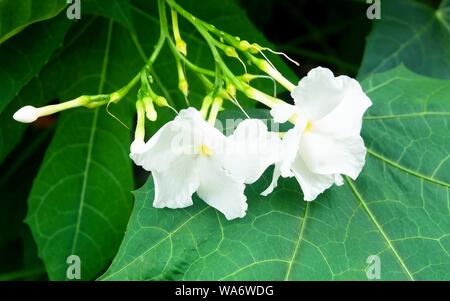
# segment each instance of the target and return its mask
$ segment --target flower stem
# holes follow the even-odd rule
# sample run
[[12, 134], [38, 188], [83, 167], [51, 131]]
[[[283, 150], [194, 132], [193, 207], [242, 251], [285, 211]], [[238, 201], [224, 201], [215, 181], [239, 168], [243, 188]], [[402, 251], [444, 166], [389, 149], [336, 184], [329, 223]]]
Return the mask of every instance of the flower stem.
[[[270, 108], [278, 104], [286, 103], [280, 99], [271, 96], [254, 88], [238, 79], [227, 66], [217, 49], [218, 42], [211, 36], [210, 31], [222, 37], [234, 47], [239, 48], [240, 43], [238, 39], [224, 32], [219, 30], [210, 24], [197, 18], [180, 6], [173, 0], [165, 0], [170, 7], [175, 10], [192, 24], [204, 38], [212, 52], [216, 65], [224, 76], [239, 90], [245, 94], [248, 97], [262, 103]], [[293, 88], [285, 82], [283, 83], [290, 88]], [[217, 79], [217, 69], [216, 71], [216, 81]]]
[[145, 141], [145, 117], [146, 113], [145, 106], [143, 102], [139, 100], [139, 101], [136, 102], [137, 120], [136, 128], [135, 133], [135, 141], [137, 141], [141, 142]]
[[185, 56], [187, 55], [187, 46], [183, 39], [181, 37], [178, 23], [178, 19], [177, 12], [173, 9], [171, 9], [172, 25], [175, 42], [177, 50]]
[[224, 100], [220, 97], [215, 97], [215, 98], [212, 104], [208, 120], [208, 123], [213, 126], [214, 126], [215, 122], [217, 118], [218, 113], [222, 105], [223, 101]]

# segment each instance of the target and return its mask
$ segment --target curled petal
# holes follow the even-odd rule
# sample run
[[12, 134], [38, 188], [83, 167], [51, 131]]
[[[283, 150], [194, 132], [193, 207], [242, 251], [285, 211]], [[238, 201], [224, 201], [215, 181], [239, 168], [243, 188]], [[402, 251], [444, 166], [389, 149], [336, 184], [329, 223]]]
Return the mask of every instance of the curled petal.
[[339, 77], [343, 84], [343, 89], [346, 91], [342, 101], [330, 112], [325, 116], [314, 124], [315, 130], [327, 133], [335, 137], [339, 137], [356, 136], [360, 134], [364, 112], [373, 104], [368, 97], [363, 91], [359, 83], [355, 80], [345, 76], [341, 76]]
[[285, 103], [287, 104], [282, 104], [276, 105], [271, 109], [270, 113], [272, 117], [273, 117], [275, 122], [280, 123], [284, 123], [286, 122], [298, 112], [298, 110], [296, 106], [292, 105]]
[[279, 176], [280, 178], [281, 174], [279, 165], [275, 165], [275, 166], [271, 183], [270, 184], [261, 194], [263, 196], [267, 196], [273, 192], [273, 190], [277, 187]]
[[244, 194], [245, 185], [241, 182], [235, 179], [230, 175], [214, 160], [210, 158], [202, 158], [199, 165], [200, 179], [200, 185], [197, 191], [198, 196], [208, 204], [223, 213], [228, 220], [245, 217], [247, 208], [246, 197]]
[[130, 156], [137, 166], [141, 166], [148, 171], [156, 171], [154, 170], [162, 171], [168, 169], [171, 164], [178, 154], [172, 151], [172, 146], [173, 140], [177, 133], [174, 129], [174, 122], [172, 121], [163, 126], [157, 133], [153, 135], [149, 141], [143, 145], [132, 145]]
[[311, 201], [316, 200], [317, 196], [333, 185], [335, 181], [334, 175], [324, 175], [315, 173], [311, 171], [300, 156], [298, 156], [293, 164], [292, 169], [296, 179], [300, 185], [303, 192], [305, 201]]
[[360, 136], [341, 138], [334, 138], [318, 133], [309, 133], [303, 136], [299, 151], [305, 163], [311, 171], [315, 173], [332, 175], [337, 174], [344, 174], [349, 176], [353, 179], [357, 178], [365, 163], [366, 149], [363, 140]]
[[336, 174], [335, 177], [335, 185], [340, 186], [344, 185], [344, 181], [342, 176], [338, 174]]
[[280, 155], [280, 163], [279, 163], [281, 175], [284, 177], [290, 177], [293, 175], [291, 171], [291, 167], [293, 163], [298, 155], [300, 144], [306, 125], [306, 121], [303, 119], [298, 119], [295, 127], [286, 132], [282, 140], [282, 151]]
[[255, 119], [247, 119], [240, 123], [233, 134], [228, 139], [228, 145], [227, 152], [223, 159], [225, 169], [242, 182], [249, 184], [253, 183], [258, 180], [266, 169], [277, 161], [279, 157], [281, 140], [278, 138], [277, 134], [269, 132], [266, 125], [262, 121]]
[[154, 171], [153, 175], [155, 186], [155, 197], [153, 205], [156, 208], [183, 208], [192, 205], [192, 194], [199, 188], [199, 180], [197, 171], [195, 167], [195, 161], [189, 158], [181, 156], [176, 159], [170, 169], [168, 169], [162, 172]]
[[299, 110], [307, 115], [309, 119], [314, 121], [319, 120], [335, 109], [344, 99], [347, 92], [344, 83], [344, 77], [339, 77], [335, 78], [332, 72], [328, 68], [317, 67], [309, 72], [307, 76], [301, 79], [298, 85], [291, 94]]

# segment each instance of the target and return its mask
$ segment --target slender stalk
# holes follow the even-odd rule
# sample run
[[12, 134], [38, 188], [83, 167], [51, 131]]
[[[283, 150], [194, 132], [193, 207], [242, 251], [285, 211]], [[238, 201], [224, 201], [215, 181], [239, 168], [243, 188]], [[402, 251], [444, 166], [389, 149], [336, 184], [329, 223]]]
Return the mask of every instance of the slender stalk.
[[215, 76], [215, 72], [213, 71], [199, 66], [190, 61], [189, 59], [184, 56], [180, 54], [171, 38], [167, 38], [168, 44], [173, 54], [186, 64], [186, 66], [195, 72], [200, 73], [201, 73], [208, 76], [213, 77]]
[[213, 102], [211, 108], [208, 120], [208, 123], [213, 126], [214, 126], [215, 122], [217, 118], [218, 113], [222, 105], [223, 101], [224, 100], [220, 97], [216, 97]]

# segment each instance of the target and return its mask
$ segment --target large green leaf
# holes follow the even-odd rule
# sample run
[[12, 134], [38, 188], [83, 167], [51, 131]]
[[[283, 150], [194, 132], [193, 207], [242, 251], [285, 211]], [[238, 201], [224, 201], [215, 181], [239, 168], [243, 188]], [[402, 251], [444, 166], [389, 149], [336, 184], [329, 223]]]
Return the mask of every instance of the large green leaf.
[[36, 24], [17, 36], [0, 46], [0, 81], [2, 84], [0, 87], [0, 114], [14, 97], [19, 93], [20, 89], [39, 73], [42, 67], [47, 64], [53, 52], [62, 45], [65, 35], [71, 24], [71, 23], [61, 16], [52, 20]]
[[[35, 182], [29, 200], [29, 208], [27, 220], [38, 246], [40, 255], [46, 266], [50, 279], [66, 279], [66, 260], [69, 255], [78, 255], [82, 262], [82, 279], [86, 280], [94, 278], [103, 270], [114, 255], [121, 240], [131, 207], [132, 172], [128, 152], [130, 137], [129, 131], [108, 115], [104, 109], [89, 110], [79, 109], [63, 114], [58, 122], [58, 127]], [[123, 61], [124, 55], [133, 55], [134, 46], [128, 38], [128, 32], [106, 20], [96, 20], [77, 42], [64, 52], [43, 74], [44, 82], [54, 85], [60, 99], [69, 99], [83, 93], [97, 93], [116, 89], [123, 85], [139, 69], [133, 61]], [[110, 109], [122, 120], [129, 125], [131, 120], [126, 103]], [[90, 39], [95, 33], [97, 40]], [[59, 80], [63, 74], [64, 81]]]
[[29, 27], [18, 35], [4, 43], [0, 47], [0, 96], [0, 164], [10, 152], [11, 152], [20, 140], [26, 128], [23, 124], [19, 124], [12, 119], [12, 114], [24, 105], [33, 105], [38, 107], [43, 105], [50, 100], [45, 98], [43, 86], [41, 80], [37, 76], [41, 70], [48, 62], [53, 54], [63, 43], [64, 38], [71, 25], [65, 17], [60, 16], [55, 19], [39, 23]]
[[376, 21], [372, 32], [368, 38], [364, 57], [360, 72], [360, 76], [366, 76], [373, 72], [380, 72], [388, 70], [402, 63], [415, 72], [424, 75], [446, 79], [450, 78], [450, 0], [441, 0], [439, 8], [435, 9], [428, 5], [414, 0], [388, 0], [382, 2], [382, 11], [381, 20]]
[[313, 202], [304, 202], [298, 185], [293, 179], [282, 180], [278, 189], [268, 197], [258, 195], [270, 181], [270, 173], [246, 190], [249, 206], [247, 217], [229, 222], [219, 213], [195, 197], [194, 206], [182, 210], [158, 209], [152, 208], [154, 191], [152, 178], [135, 193], [135, 205], [122, 246], [103, 280], [193, 279], [256, 280], [311, 279], [368, 279], [365, 272], [368, 256], [377, 255], [381, 258], [381, 280], [450, 279], [450, 221], [449, 198], [450, 176], [450, 82], [431, 79], [413, 74], [402, 66], [394, 70], [369, 77], [362, 85], [374, 103], [364, 123], [363, 134], [369, 152], [365, 168], [356, 182], [346, 179], [346, 185], [330, 189]]
[[[80, 256], [82, 261], [82, 280], [93, 279], [104, 271], [118, 249], [131, 207], [131, 162], [128, 156], [130, 134], [116, 120], [109, 116], [104, 108], [93, 111], [82, 109], [62, 114], [55, 136], [48, 150], [39, 174], [36, 178], [30, 198], [27, 222], [30, 226], [41, 256], [46, 266], [50, 279], [64, 279], [66, 275], [66, 258], [73, 254]], [[159, 34], [159, 27], [156, 15], [156, 1], [119, 1], [91, 0], [83, 4], [86, 14], [69, 33], [77, 35], [81, 31], [81, 37], [74, 43], [67, 41], [61, 54], [56, 55], [40, 74], [38, 83], [42, 85], [43, 96], [64, 100], [73, 98], [81, 94], [94, 94], [100, 91], [111, 92], [123, 85], [137, 73], [154, 46]], [[187, 7], [207, 20], [232, 32], [237, 30], [236, 24], [249, 29], [245, 37], [263, 44], [267, 44], [261, 34], [255, 29], [233, 1], [228, 1], [221, 5], [222, 1], [215, 0], [202, 7], [195, 6], [195, 1], [186, 2]], [[186, 105], [184, 98], [177, 89], [176, 68], [172, 57], [167, 46], [161, 54], [153, 74], [158, 91], [163, 94], [178, 108]], [[200, 65], [211, 66], [211, 58], [206, 55], [206, 44], [198, 37], [193, 35], [194, 30], [188, 26], [182, 33], [188, 42], [191, 60]], [[131, 114], [127, 109], [137, 92], [133, 91], [128, 98], [118, 105], [109, 107], [119, 119], [130, 125]], [[191, 103], [199, 103], [205, 94], [204, 86], [190, 74]], [[158, 123], [152, 125], [151, 131], [156, 131], [162, 120], [173, 118], [173, 112], [168, 109], [159, 110]], [[111, 28], [111, 40], [107, 39], [108, 27]], [[265, 87], [272, 88], [272, 82], [266, 82]], [[281, 62], [280, 69], [289, 70]], [[242, 68], [238, 63], [233, 68]]]
[[0, 44], [22, 30], [29, 25], [36, 22], [51, 18], [57, 15], [67, 4], [67, 0], [41, 0], [37, 1], [29, 0], [2, 0], [0, 3]]

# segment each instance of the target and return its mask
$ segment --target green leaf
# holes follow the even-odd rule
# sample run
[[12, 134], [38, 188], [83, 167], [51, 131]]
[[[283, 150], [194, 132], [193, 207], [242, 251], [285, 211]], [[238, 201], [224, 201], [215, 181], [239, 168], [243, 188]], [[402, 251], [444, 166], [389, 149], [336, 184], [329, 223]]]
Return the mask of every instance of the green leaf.
[[67, 4], [67, 0], [41, 0], [37, 1], [29, 0], [2, 0], [0, 3], [0, 44], [13, 36], [28, 26], [33, 23], [51, 18], [57, 15]]
[[[61, 115], [54, 138], [48, 150], [30, 195], [27, 221], [38, 246], [40, 256], [44, 262], [50, 279], [61, 280], [66, 278], [66, 260], [69, 255], [78, 255], [82, 260], [82, 279], [87, 280], [95, 278], [105, 269], [115, 253], [121, 240], [131, 208], [131, 191], [133, 186], [131, 164], [128, 155], [130, 132], [118, 122], [106, 113], [105, 108], [93, 110], [81, 109], [71, 111]], [[139, 69], [133, 61], [123, 61], [123, 57], [133, 54], [134, 49], [127, 32], [108, 20], [96, 20], [75, 44], [56, 60], [42, 75], [47, 84], [53, 83], [60, 99], [69, 99], [83, 93], [98, 93], [115, 90], [123, 85]], [[130, 126], [131, 120], [126, 102], [110, 108], [113, 113]], [[59, 81], [61, 74], [65, 74], [64, 81]], [[91, 37], [95, 34], [97, 38], [93, 41]]]
[[12, 115], [21, 107], [27, 105], [32, 105], [36, 107], [43, 106], [51, 100], [45, 95], [44, 85], [38, 76], [42, 69], [49, 61], [52, 55], [62, 46], [64, 38], [72, 24], [64, 16], [60, 16], [51, 20], [38, 23], [28, 28], [16, 36], [0, 46], [0, 80], [2, 84], [0, 87], [0, 164], [20, 141], [27, 127], [26, 125], [18, 123], [12, 119]]
[[450, 78], [450, 0], [441, 0], [439, 8], [435, 9], [429, 5], [413, 0], [389, 0], [382, 2], [382, 11], [381, 20], [376, 21], [372, 32], [368, 38], [364, 57], [360, 72], [360, 76], [364, 77], [373, 72], [380, 72], [388, 70], [398, 65], [403, 64], [411, 70], [419, 74], [445, 79]]
[[270, 181], [272, 175], [268, 171], [260, 181], [246, 189], [249, 207], [246, 218], [227, 222], [222, 215], [195, 197], [193, 207], [177, 210], [152, 208], [154, 192], [152, 177], [142, 188], [135, 192], [135, 206], [122, 245], [110, 268], [101, 279], [106, 280], [194, 279], [213, 280], [312, 280], [365, 280], [368, 256], [376, 255], [381, 259], [381, 280], [450, 280], [450, 221], [449, 198], [450, 176], [450, 82], [427, 78], [413, 74], [402, 66], [392, 71], [371, 76], [362, 84], [374, 103], [364, 123], [363, 134], [369, 152], [365, 168], [356, 183], [346, 178], [346, 185], [330, 189], [313, 202], [304, 202], [298, 185], [294, 179], [283, 179], [274, 193], [267, 198], [259, 195]]
[[[0, 200], [0, 255], [0, 280], [11, 280], [16, 277], [28, 279], [29, 273], [22, 274], [25, 271], [31, 271], [38, 267], [37, 252], [33, 252], [33, 246], [34, 242], [31, 237], [28, 227], [23, 223], [27, 209], [27, 199], [32, 186], [33, 181], [39, 169], [42, 158], [45, 151], [45, 145], [49, 143], [52, 131], [50, 130], [42, 131], [30, 130], [27, 136], [29, 141], [24, 145], [20, 145], [24, 150], [0, 166], [0, 195], [2, 196]], [[45, 270], [41, 269], [40, 275], [45, 274]], [[11, 187], [20, 187], [20, 189], [11, 189]], [[33, 262], [33, 266], [29, 265]]]
[[47, 64], [53, 52], [61, 46], [64, 38], [71, 24], [64, 17], [59, 17], [49, 21], [36, 24], [17, 36], [0, 46], [0, 81], [2, 84], [0, 87], [0, 114], [4, 110], [11, 101], [28, 82], [40, 72], [41, 68]]
[[[82, 263], [82, 280], [94, 279], [104, 272], [119, 247], [131, 209], [132, 185], [131, 162], [128, 156], [131, 134], [102, 108], [95, 110], [79, 109], [61, 115], [54, 138], [47, 152], [29, 199], [29, 208], [27, 220], [50, 278], [60, 280], [66, 277], [66, 258], [72, 254], [80, 256]], [[156, 18], [156, 1], [119, 1], [91, 0], [83, 3], [83, 19], [75, 25], [69, 33], [62, 51], [56, 54], [40, 73], [38, 81], [33, 81], [30, 85], [42, 85], [38, 99], [50, 99], [68, 100], [83, 94], [95, 94], [99, 92], [111, 92], [121, 87], [138, 72], [151, 52], [159, 35], [159, 24]], [[196, 6], [194, 0], [186, 3], [193, 11], [225, 29], [236, 28], [236, 24], [249, 29], [245, 38], [264, 44], [265, 40], [234, 2], [214, 0], [202, 7]], [[166, 96], [177, 108], [186, 107], [185, 99], [177, 89], [176, 68], [167, 45], [155, 66], [153, 74], [158, 92]], [[207, 50], [205, 42], [191, 34], [195, 31], [188, 26], [182, 33], [187, 42], [192, 60], [202, 66], [210, 66], [210, 58], [205, 54]], [[119, 119], [131, 128], [131, 117], [135, 113], [128, 110], [133, 104], [137, 91], [132, 91], [129, 96], [118, 105], [111, 105], [109, 109]], [[191, 103], [198, 104], [205, 95], [203, 85], [190, 74]], [[170, 109], [160, 109], [157, 123], [151, 125], [151, 132], [156, 131], [161, 124], [161, 120], [170, 120], [174, 114]], [[233, 66], [243, 72], [241, 64], [237, 63]], [[272, 88], [272, 82], [266, 82], [265, 87]], [[74, 43], [71, 35], [80, 36]], [[288, 70], [284, 64], [279, 64], [283, 70]], [[33, 89], [27, 87], [24, 94]]]

